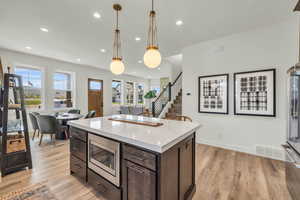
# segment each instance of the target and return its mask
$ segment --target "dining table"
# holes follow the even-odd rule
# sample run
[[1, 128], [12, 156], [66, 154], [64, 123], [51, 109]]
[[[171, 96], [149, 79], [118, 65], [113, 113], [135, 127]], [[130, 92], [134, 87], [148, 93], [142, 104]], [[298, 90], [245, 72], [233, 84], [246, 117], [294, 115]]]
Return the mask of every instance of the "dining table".
[[[58, 120], [60, 124], [64, 126], [68, 126], [68, 121], [75, 120], [77, 120], [83, 117], [83, 115], [82, 114], [70, 113], [63, 113], [55, 115], [56, 119]], [[62, 132], [58, 132], [56, 135], [56, 139], [66, 139], [65, 136], [66, 135]]]

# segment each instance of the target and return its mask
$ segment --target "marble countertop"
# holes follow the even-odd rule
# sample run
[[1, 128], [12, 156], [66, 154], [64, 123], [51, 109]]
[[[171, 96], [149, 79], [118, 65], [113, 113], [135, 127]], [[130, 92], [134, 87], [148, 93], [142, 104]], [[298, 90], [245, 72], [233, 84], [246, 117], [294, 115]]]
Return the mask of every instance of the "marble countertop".
[[[200, 124], [196, 123], [187, 122], [171, 120], [167, 120], [155, 118], [151, 118], [139, 116], [125, 115], [114, 115], [112, 116], [102, 117], [100, 118], [82, 119], [68, 122], [69, 125], [102, 136], [144, 148], [158, 153], [162, 153], [195, 132], [200, 126]], [[164, 123], [163, 125], [158, 127], [154, 127], [132, 124], [128, 123], [109, 120], [111, 117], [115, 118], [145, 121], [156, 122]]]

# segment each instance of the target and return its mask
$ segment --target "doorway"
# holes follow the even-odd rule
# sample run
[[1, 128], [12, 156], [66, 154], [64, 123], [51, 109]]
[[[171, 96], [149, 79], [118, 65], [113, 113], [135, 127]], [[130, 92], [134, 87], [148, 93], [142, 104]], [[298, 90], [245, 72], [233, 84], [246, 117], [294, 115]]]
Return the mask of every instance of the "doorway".
[[95, 110], [96, 112], [96, 117], [102, 117], [103, 115], [103, 80], [91, 79], [89, 77], [88, 82], [88, 111]]

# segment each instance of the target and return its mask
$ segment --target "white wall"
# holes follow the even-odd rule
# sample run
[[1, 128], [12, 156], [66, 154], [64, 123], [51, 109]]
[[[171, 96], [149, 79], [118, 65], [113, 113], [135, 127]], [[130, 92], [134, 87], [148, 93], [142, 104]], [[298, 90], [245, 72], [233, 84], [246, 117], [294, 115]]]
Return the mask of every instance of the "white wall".
[[120, 76], [115, 76], [109, 71], [96, 68], [88, 66], [69, 63], [47, 58], [25, 54], [7, 50], [5, 49], [0, 49], [0, 56], [3, 56], [5, 58], [5, 62], [14, 66], [19, 65], [30, 66], [34, 66], [42, 68], [44, 72], [45, 78], [45, 84], [46, 88], [44, 88], [45, 94], [45, 107], [43, 112], [54, 112], [53, 107], [53, 100], [54, 92], [52, 88], [53, 82], [53, 73], [57, 70], [63, 71], [74, 72], [75, 74], [75, 91], [76, 89], [75, 107], [81, 110], [82, 113], [87, 113], [88, 105], [88, 78], [100, 79], [103, 80], [104, 100], [104, 115], [109, 115], [113, 113], [112, 100], [112, 92], [111, 83], [113, 79], [128, 81], [139, 82], [145, 84], [145, 91], [147, 91], [149, 86], [149, 81], [146, 79], [140, 78], [133, 76], [122, 75]]
[[[255, 154], [255, 149], [256, 145], [261, 145], [280, 150], [280, 145], [285, 143], [286, 131], [286, 70], [297, 62], [298, 52], [298, 21], [295, 17], [279, 24], [229, 36], [211, 41], [203, 42], [183, 49], [183, 114], [189, 116], [194, 120], [204, 125], [199, 131], [197, 137], [198, 142]], [[276, 99], [277, 103], [277, 116], [272, 118], [249, 116], [235, 116], [233, 113], [233, 73], [238, 72], [263, 69], [277, 68], [277, 95]], [[205, 114], [198, 113], [198, 76], [230, 73], [229, 86], [229, 115]], [[191, 92], [191, 96], [186, 95], [187, 92]], [[276, 157], [280, 159], [281, 155]]]
[[175, 81], [178, 76], [182, 71], [182, 66], [178, 65], [172, 65], [171, 75], [171, 79], [170, 79], [172, 83]]

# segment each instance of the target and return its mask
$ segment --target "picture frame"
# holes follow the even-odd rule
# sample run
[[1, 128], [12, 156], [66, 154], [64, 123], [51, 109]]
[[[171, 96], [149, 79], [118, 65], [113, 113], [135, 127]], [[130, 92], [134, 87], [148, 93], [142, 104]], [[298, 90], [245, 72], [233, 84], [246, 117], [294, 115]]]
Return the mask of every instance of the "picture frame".
[[4, 79], [4, 65], [2, 57], [0, 55], [0, 87], [4, 86], [3, 85]]
[[270, 69], [242, 72], [234, 73], [234, 114], [237, 115], [260, 116], [267, 117], [276, 117], [276, 69], [272, 68], [274, 69]]
[[200, 113], [221, 114], [228, 114], [229, 112], [229, 74], [216, 74], [218, 75], [199, 76], [198, 79], [198, 112]]

